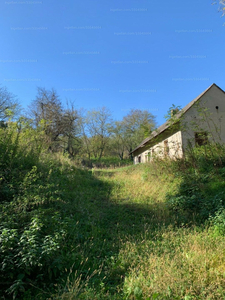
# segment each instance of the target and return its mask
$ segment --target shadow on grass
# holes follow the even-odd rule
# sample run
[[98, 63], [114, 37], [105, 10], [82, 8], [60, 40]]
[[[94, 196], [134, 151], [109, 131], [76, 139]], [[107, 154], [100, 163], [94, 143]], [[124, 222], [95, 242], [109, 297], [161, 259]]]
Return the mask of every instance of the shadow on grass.
[[80, 270], [81, 278], [85, 281], [87, 274], [91, 274], [96, 270], [102, 269], [100, 274], [95, 276], [89, 281], [90, 287], [93, 283], [94, 287], [97, 291], [104, 281], [105, 289], [111, 293], [116, 293], [119, 286], [123, 284], [124, 277], [129, 268], [128, 264], [121, 266], [119, 260], [117, 260], [120, 249], [128, 242], [141, 243], [146, 237], [154, 239], [158, 231], [165, 227], [175, 223], [175, 218], [169, 216], [165, 203], [156, 203], [147, 205], [126, 203], [126, 199], [115, 200], [111, 197], [111, 192], [113, 188], [113, 184], [99, 178], [92, 176], [90, 172], [85, 174], [81, 172], [79, 176], [84, 176], [84, 181], [79, 190], [76, 190], [76, 199], [72, 202], [76, 207], [76, 217], [77, 224], [76, 239], [77, 251], [79, 250], [83, 260], [88, 259], [85, 264], [85, 267], [80, 268], [80, 261], [78, 262], [76, 270]]
[[121, 268], [116, 262], [121, 247], [126, 241], [141, 242], [148, 231], [148, 237], [153, 236], [160, 228], [170, 225], [174, 221], [168, 217], [164, 204], [160, 203], [145, 205], [114, 201], [111, 197], [113, 185], [94, 176], [91, 171], [77, 169], [68, 165], [63, 167], [55, 162], [51, 165], [40, 164], [36, 173], [31, 176], [31, 181], [26, 184], [20, 196], [5, 204], [1, 204], [1, 220], [7, 230], [6, 243], [1, 249], [2, 271], [0, 276], [1, 296], [10, 299], [13, 295], [22, 299], [28, 299], [41, 294], [41, 299], [48, 298], [56, 288], [64, 286], [68, 291], [69, 287], [65, 282], [69, 278], [71, 282], [75, 282], [79, 277], [79, 286], [80, 292], [89, 286], [97, 291], [104, 282], [106, 293], [116, 293], [117, 289], [123, 282], [125, 274], [128, 270], [129, 264]]
[[202, 173], [198, 172], [194, 173], [183, 173], [182, 180], [176, 193], [177, 194], [167, 195], [167, 204], [172, 213], [177, 215], [177, 220], [179, 224], [200, 226], [204, 226], [207, 222], [212, 221], [218, 211], [225, 208], [225, 195], [224, 190], [225, 184], [224, 175], [220, 173], [220, 169], [215, 168], [207, 173]]

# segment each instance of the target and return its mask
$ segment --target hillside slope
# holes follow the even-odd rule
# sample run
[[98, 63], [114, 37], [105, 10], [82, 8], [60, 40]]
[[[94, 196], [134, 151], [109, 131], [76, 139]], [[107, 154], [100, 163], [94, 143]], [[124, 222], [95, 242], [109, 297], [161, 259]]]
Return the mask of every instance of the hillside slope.
[[0, 256], [1, 270], [0, 274], [1, 296], [6, 299], [163, 299], [223, 299], [225, 295], [225, 239], [224, 186], [225, 182], [224, 159], [215, 157], [204, 157], [204, 153], [195, 153], [195, 159], [191, 158], [184, 161], [173, 162], [167, 161], [110, 170], [94, 170], [79, 169], [74, 163], [64, 156], [50, 154], [33, 143], [24, 143], [24, 139], [17, 134], [3, 131], [0, 136], [0, 194], [1, 198], [0, 209]]

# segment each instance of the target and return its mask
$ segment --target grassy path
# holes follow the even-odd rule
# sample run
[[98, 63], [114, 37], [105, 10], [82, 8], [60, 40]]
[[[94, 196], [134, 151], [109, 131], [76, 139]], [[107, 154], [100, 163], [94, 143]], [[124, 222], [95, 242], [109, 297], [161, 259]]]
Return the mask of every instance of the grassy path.
[[[166, 166], [142, 165], [110, 170], [82, 170], [77, 168], [68, 160], [62, 157], [56, 159], [45, 155], [33, 167], [29, 164], [31, 160], [20, 162], [21, 156], [16, 161], [11, 179], [3, 182], [2, 195], [5, 199], [1, 204], [0, 222], [1, 226], [0, 249], [1, 266], [0, 281], [0, 294], [3, 299], [20, 299], [29, 300], [33, 299], [86, 300], [116, 300], [123, 299], [150, 300], [181, 299], [185, 300], [196, 299], [225, 299], [225, 241], [224, 236], [215, 232], [212, 227], [192, 225], [183, 225], [176, 212], [169, 211], [166, 198], [168, 194], [173, 195], [180, 189], [182, 178]], [[224, 191], [224, 173], [218, 174], [215, 183], [204, 177], [205, 183], [199, 182], [205, 193], [210, 189], [212, 197], [219, 188]], [[20, 168], [23, 162], [25, 169]]]
[[207, 228], [194, 226], [190, 228], [176, 227], [176, 216], [168, 211], [165, 201], [166, 194], [175, 192], [179, 185], [179, 179], [175, 178], [173, 174], [149, 171], [148, 166], [140, 166], [138, 167], [131, 167], [110, 171], [94, 171], [93, 175], [102, 183], [101, 191], [108, 186], [108, 198], [96, 200], [92, 219], [95, 224], [92, 230], [93, 240], [92, 259], [93, 251], [99, 254], [98, 258], [102, 263], [101, 268], [96, 261], [96, 275], [99, 269], [99, 278], [101, 278], [98, 288], [93, 285], [75, 297], [74, 292], [63, 294], [62, 299], [109, 299], [187, 299], [225, 299], [225, 242], [223, 237], [217, 236]]

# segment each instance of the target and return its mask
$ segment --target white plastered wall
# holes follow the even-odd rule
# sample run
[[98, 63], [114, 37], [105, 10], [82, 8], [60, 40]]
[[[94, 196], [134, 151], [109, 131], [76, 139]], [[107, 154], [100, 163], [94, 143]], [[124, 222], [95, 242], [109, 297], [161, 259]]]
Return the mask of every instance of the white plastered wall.
[[181, 131], [179, 131], [163, 140], [159, 143], [155, 145], [151, 148], [152, 156], [153, 157], [155, 155], [159, 157], [164, 157], [166, 156], [172, 159], [178, 158], [182, 157], [183, 153], [182, 148], [182, 136]]
[[216, 142], [218, 143], [225, 144], [225, 93], [215, 86], [212, 86], [201, 98], [198, 102], [191, 107], [184, 115], [181, 125], [182, 135], [182, 141], [184, 149], [188, 147], [189, 142], [193, 146], [195, 146], [195, 133], [202, 132], [207, 132], [209, 140], [212, 142]]
[[[142, 153], [135, 156], [134, 161], [135, 164], [139, 162], [137, 157], [141, 157], [141, 161], [142, 163], [146, 161], [146, 155], [150, 152], [152, 158], [152, 149], [155, 154], [161, 157], [164, 157], [164, 141], [168, 139], [169, 153], [169, 157], [174, 158], [183, 156], [183, 149], [185, 150], [190, 142], [192, 146], [195, 146], [195, 133], [202, 132], [207, 132], [210, 141], [225, 144], [225, 93], [220, 89], [217, 86], [213, 85], [195, 104], [186, 111], [181, 120], [181, 131], [178, 132], [165, 139]], [[179, 146], [177, 150], [178, 144]]]
[[[165, 139], [134, 157], [134, 164], [138, 164], [140, 159], [141, 163], [145, 163], [152, 160], [155, 156], [160, 157], [162, 158], [167, 156], [168, 157], [172, 159], [180, 158], [183, 156], [182, 145], [182, 136], [181, 131], [179, 131]], [[166, 141], [167, 143], [168, 148], [164, 146]]]

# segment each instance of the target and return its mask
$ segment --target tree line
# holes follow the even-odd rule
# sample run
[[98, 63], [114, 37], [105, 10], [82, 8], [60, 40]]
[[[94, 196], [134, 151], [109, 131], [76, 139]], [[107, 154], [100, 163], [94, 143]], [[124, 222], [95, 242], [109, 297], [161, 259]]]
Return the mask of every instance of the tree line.
[[15, 96], [8, 91], [6, 87], [0, 87], [0, 114], [1, 126], [5, 126], [16, 120], [19, 124], [20, 130], [25, 126], [43, 132], [43, 140], [49, 151], [56, 152], [67, 152], [70, 157], [77, 157], [90, 160], [92, 158], [99, 160], [105, 156], [117, 156], [122, 160], [129, 157], [129, 153], [145, 138], [155, 129], [155, 117], [147, 110], [132, 109], [119, 121], [114, 120], [111, 111], [106, 107], [91, 110], [77, 109], [73, 101], [67, 101], [65, 106], [55, 89], [49, 89], [38, 87], [36, 97], [31, 102], [27, 109], [25, 114], [21, 113], [19, 102]]

